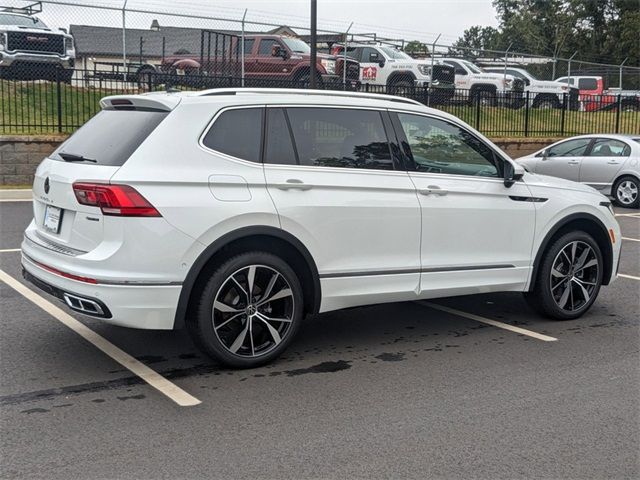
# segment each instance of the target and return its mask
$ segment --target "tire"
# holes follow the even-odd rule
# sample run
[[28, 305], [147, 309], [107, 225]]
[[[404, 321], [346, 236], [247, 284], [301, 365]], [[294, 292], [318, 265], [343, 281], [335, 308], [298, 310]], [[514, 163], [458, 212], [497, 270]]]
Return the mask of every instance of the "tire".
[[636, 112], [640, 111], [640, 106], [638, 103], [626, 102], [621, 105], [621, 111], [626, 112]]
[[402, 79], [403, 80], [398, 80], [389, 85], [387, 90], [389, 94], [403, 97], [410, 98], [412, 94], [415, 90], [414, 84], [408, 80]]
[[[302, 74], [296, 78], [295, 83], [295, 88], [310, 89], [311, 87], [311, 76], [309, 72]], [[323, 82], [321, 77], [318, 74], [316, 77], [316, 89], [323, 89]]]
[[545, 252], [541, 261], [532, 291], [525, 294], [525, 298], [530, 306], [546, 317], [557, 320], [568, 320], [580, 317], [589, 309], [597, 297], [603, 279], [603, 258], [599, 247], [593, 238], [584, 231], [573, 231], [563, 235], [552, 243]]
[[[258, 251], [240, 254], [229, 259], [219, 266], [206, 282], [194, 308], [195, 316], [187, 322], [187, 328], [195, 344], [205, 353], [226, 366], [237, 368], [254, 368], [272, 361], [286, 349], [298, 331], [303, 318], [303, 298], [301, 284], [296, 274], [288, 264], [273, 254]], [[248, 285], [253, 277], [251, 291]]]
[[144, 89], [149, 88], [149, 86], [153, 87], [152, 83], [151, 83], [153, 79], [156, 72], [154, 68], [148, 67], [142, 67], [138, 70], [137, 74], [137, 81], [139, 89]]
[[640, 182], [637, 178], [629, 176], [625, 176], [616, 181], [613, 188], [612, 193], [616, 203], [622, 207], [631, 208], [638, 208], [640, 205]]
[[557, 109], [561, 107], [560, 102], [556, 99], [551, 98], [547, 97], [543, 97], [542, 99], [537, 102], [534, 102], [534, 108], [537, 108], [543, 110]]
[[472, 98], [473, 101], [478, 103], [482, 106], [490, 107], [495, 105], [496, 95], [493, 91], [485, 89], [481, 89], [483, 90], [478, 90], [473, 93]]

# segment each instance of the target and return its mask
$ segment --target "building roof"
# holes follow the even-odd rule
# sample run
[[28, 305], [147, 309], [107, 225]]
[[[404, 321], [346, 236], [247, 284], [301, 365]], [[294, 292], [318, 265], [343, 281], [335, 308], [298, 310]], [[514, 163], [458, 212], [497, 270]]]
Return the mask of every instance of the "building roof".
[[[126, 29], [126, 55], [134, 59], [140, 55], [140, 43], [142, 37], [142, 54], [143, 58], [154, 57], [161, 57], [163, 53], [163, 38], [165, 43], [164, 55], [172, 55], [178, 52], [196, 54], [200, 54], [202, 33], [203, 29], [174, 27], [161, 27], [159, 31], [147, 29]], [[70, 33], [74, 38], [77, 56], [122, 56], [122, 28], [85, 25], [70, 25]], [[245, 32], [249, 34], [290, 34], [295, 32], [287, 27], [278, 27], [269, 31], [257, 32]], [[215, 32], [232, 35], [240, 35], [241, 31], [231, 30], [215, 30]], [[213, 36], [210, 42], [214, 42]]]

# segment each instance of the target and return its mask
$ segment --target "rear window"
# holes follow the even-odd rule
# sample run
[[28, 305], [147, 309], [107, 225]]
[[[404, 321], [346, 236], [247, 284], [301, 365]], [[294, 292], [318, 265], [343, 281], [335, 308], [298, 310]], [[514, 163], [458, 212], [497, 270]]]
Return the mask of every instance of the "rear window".
[[142, 111], [129, 110], [125, 111], [107, 110], [102, 110], [84, 125], [58, 148], [52, 153], [51, 158], [56, 160], [65, 161], [59, 154], [79, 157], [83, 157], [88, 160], [80, 163], [94, 163], [107, 166], [122, 166], [131, 155], [160, 123], [167, 116], [168, 112]]
[[581, 78], [583, 79], [579, 79], [579, 83], [578, 85], [580, 90], [597, 90], [598, 88], [597, 80], [592, 78]]

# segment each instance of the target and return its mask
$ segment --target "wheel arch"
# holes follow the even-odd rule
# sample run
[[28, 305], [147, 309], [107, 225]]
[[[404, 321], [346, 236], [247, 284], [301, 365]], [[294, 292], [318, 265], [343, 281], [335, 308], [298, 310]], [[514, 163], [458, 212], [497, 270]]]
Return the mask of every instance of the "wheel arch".
[[613, 250], [608, 230], [602, 222], [596, 217], [588, 213], [575, 213], [563, 218], [554, 225], [547, 233], [543, 239], [539, 247], [534, 260], [530, 283], [528, 291], [532, 291], [534, 287], [541, 262], [544, 254], [553, 240], [570, 231], [579, 230], [584, 231], [592, 236], [600, 248], [603, 257], [604, 265], [603, 279], [602, 284], [607, 286], [611, 279], [613, 263]]
[[182, 328], [191, 313], [192, 299], [199, 292], [202, 285], [200, 279], [205, 277], [213, 271], [220, 261], [242, 251], [259, 250], [275, 254], [287, 261], [300, 277], [305, 301], [305, 313], [318, 313], [321, 299], [321, 287], [317, 267], [310, 253], [300, 240], [284, 230], [268, 226], [252, 226], [238, 229], [228, 233], [219, 238], [207, 247], [198, 257], [191, 267], [183, 283], [175, 316], [174, 329]]
[[492, 84], [488, 84], [483, 83], [479, 84], [475, 84], [471, 86], [470, 90], [472, 94], [479, 91], [492, 91], [497, 92], [498, 89], [496, 85]]

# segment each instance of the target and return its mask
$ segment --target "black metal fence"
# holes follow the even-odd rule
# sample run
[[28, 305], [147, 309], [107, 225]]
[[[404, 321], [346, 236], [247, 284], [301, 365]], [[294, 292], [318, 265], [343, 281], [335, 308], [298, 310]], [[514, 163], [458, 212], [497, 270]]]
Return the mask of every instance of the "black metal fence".
[[[348, 89], [366, 92], [397, 95], [413, 99], [425, 105], [451, 113], [490, 137], [567, 136], [588, 133], [617, 133], [640, 134], [640, 97], [636, 95], [571, 96], [567, 94], [547, 96], [542, 102], [538, 94], [528, 91], [504, 93], [487, 90], [450, 90], [424, 87], [357, 85], [321, 84], [324, 89]], [[167, 89], [191, 90], [233, 87], [308, 88], [308, 81], [296, 82], [259, 78], [221, 76], [164, 74], [147, 71], [139, 75], [114, 72], [110, 75], [96, 75], [96, 70], [76, 70], [70, 78], [68, 71], [56, 70], [50, 80], [28, 80], [0, 79], [0, 134], [25, 134], [70, 133], [77, 129], [99, 110], [99, 100], [105, 96], [117, 94], [133, 94]]]

